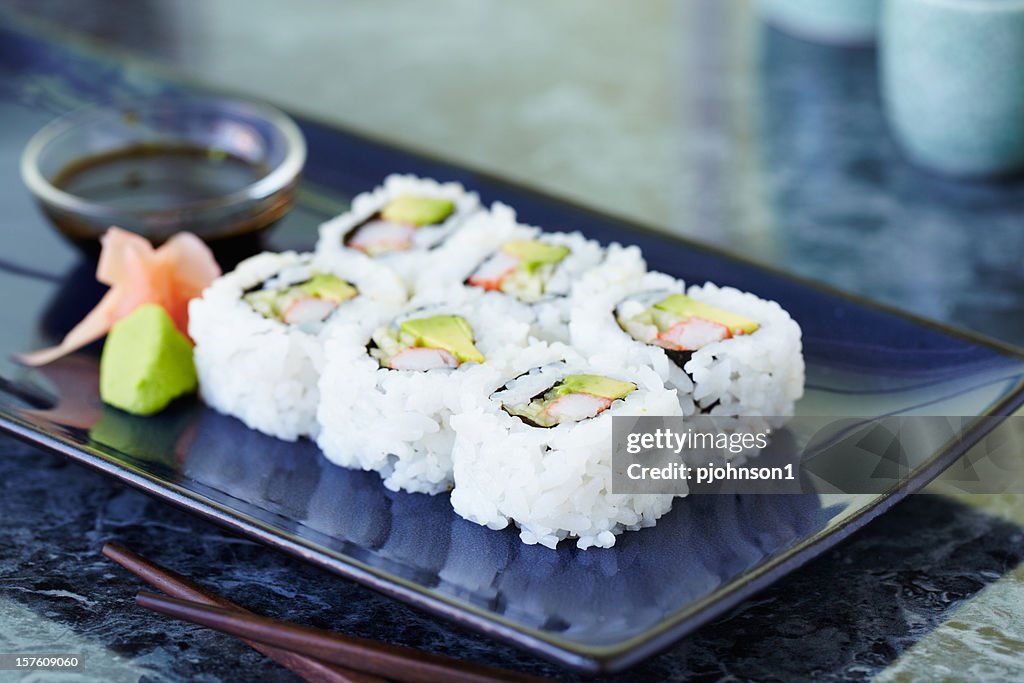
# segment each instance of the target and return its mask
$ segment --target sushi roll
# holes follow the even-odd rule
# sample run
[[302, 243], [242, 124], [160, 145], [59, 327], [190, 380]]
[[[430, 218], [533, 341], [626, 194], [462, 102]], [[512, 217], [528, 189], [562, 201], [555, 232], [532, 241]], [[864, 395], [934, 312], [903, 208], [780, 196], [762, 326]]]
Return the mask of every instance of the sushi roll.
[[330, 254], [342, 251], [352, 251], [383, 263], [395, 270], [412, 286], [424, 267], [424, 256], [428, 255], [454, 233], [466, 219], [478, 210], [479, 200], [476, 193], [468, 192], [459, 183], [443, 183], [410, 175], [389, 175], [379, 188], [355, 196], [350, 210], [320, 226], [316, 253]]
[[681, 413], [676, 395], [653, 369], [608, 359], [603, 363], [588, 362], [567, 345], [536, 342], [510, 359], [475, 403], [450, 419], [456, 436], [453, 452], [455, 486], [450, 500], [456, 512], [468, 520], [498, 530], [514, 521], [524, 543], [555, 547], [561, 539], [574, 538], [579, 548], [612, 546], [618, 533], [650, 526], [671, 508], [673, 496], [668, 494], [612, 494], [612, 416], [677, 416]]
[[710, 283], [685, 289], [684, 282], [661, 273], [642, 271], [639, 255], [629, 256], [622, 252], [615, 263], [610, 263], [587, 276], [578, 289], [570, 324], [573, 343], [586, 354], [625, 354], [637, 362], [648, 362], [678, 391], [684, 415], [699, 413], [715, 416], [787, 416], [793, 413], [795, 401], [802, 395], [804, 375], [800, 327], [778, 304], [732, 288], [720, 288]]
[[421, 297], [412, 301], [407, 311], [372, 330], [338, 327], [326, 342], [327, 361], [320, 384], [322, 398], [317, 416], [321, 427], [318, 442], [327, 459], [344, 467], [378, 471], [389, 489], [432, 494], [448, 490], [452, 482], [451, 450], [454, 437], [448, 421], [473, 396], [483, 391], [481, 383], [508, 352], [526, 346], [531, 317], [529, 310], [511, 298], [457, 285], [438, 293], [437, 298]]
[[496, 202], [491, 209], [478, 212], [467, 221], [464, 227], [451, 237], [439, 251], [436, 265], [420, 282], [420, 288], [438, 283], [447, 284], [459, 282], [488, 291], [500, 292], [530, 306], [536, 318], [533, 335], [548, 341], [568, 341], [568, 325], [571, 293], [574, 283], [585, 273], [601, 263], [604, 257], [604, 250], [597, 241], [584, 238], [580, 233], [549, 232], [517, 222], [515, 210]]
[[318, 256], [289, 252], [260, 254], [241, 263], [235, 270], [217, 279], [189, 307], [189, 333], [195, 343], [194, 358], [203, 400], [220, 412], [236, 417], [252, 428], [287, 441], [317, 433], [316, 410], [319, 401], [318, 378], [324, 364], [323, 341], [326, 329], [333, 324], [351, 325], [358, 329], [371, 328], [383, 317], [394, 314], [405, 302], [405, 288], [396, 274], [374, 262], [342, 253]]

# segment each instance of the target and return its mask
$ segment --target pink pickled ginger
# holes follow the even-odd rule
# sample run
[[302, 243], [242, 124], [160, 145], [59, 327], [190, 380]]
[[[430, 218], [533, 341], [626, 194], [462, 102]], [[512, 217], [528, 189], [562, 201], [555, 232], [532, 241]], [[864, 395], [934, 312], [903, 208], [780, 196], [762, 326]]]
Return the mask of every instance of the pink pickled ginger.
[[59, 345], [18, 356], [21, 362], [34, 366], [45, 365], [103, 337], [117, 321], [133, 312], [140, 305], [154, 303], [163, 307], [183, 334], [188, 335], [188, 304], [191, 299], [198, 297], [207, 286], [222, 273], [208, 247], [195, 235], [183, 232], [175, 235], [159, 248], [154, 248], [143, 236], [112, 226], [101, 239], [102, 248], [96, 272], [97, 280], [111, 287], [94, 309], [66, 335]]

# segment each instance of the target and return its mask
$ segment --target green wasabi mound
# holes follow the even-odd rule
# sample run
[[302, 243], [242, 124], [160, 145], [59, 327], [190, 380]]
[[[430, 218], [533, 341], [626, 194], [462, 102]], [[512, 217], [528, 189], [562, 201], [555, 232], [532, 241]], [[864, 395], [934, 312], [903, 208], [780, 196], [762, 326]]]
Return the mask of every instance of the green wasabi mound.
[[162, 307], [154, 304], [145, 304], [115, 324], [108, 335], [102, 353], [100, 369], [100, 396], [105, 403], [135, 415], [152, 415], [166, 407], [173, 399], [196, 390], [198, 381], [193, 359], [192, 343], [178, 331], [170, 317]]
[[393, 200], [383, 207], [380, 212], [381, 218], [387, 221], [391, 221], [419, 226], [439, 224], [455, 211], [455, 204], [450, 200], [441, 198], [406, 196], [402, 196]]
[[474, 361], [482, 364], [486, 359], [475, 346], [471, 327], [463, 317], [451, 315], [436, 315], [430, 317], [406, 320], [400, 324], [401, 331], [413, 337], [417, 346], [447, 350], [461, 362]]

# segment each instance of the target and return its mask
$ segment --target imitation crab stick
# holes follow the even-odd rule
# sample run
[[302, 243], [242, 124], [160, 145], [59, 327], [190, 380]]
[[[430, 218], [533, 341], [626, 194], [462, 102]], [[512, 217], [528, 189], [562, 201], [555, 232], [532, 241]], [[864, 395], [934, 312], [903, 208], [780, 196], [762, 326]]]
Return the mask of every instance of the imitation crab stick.
[[97, 280], [111, 287], [94, 309], [65, 336], [61, 343], [56, 346], [21, 355], [17, 358], [26, 365], [41, 366], [54, 361], [103, 337], [117, 321], [127, 316], [144, 304], [157, 304], [167, 312], [177, 329], [187, 336], [188, 320], [188, 302], [199, 295], [222, 272], [209, 249], [198, 237], [190, 233], [178, 233], [158, 248], [154, 248], [144, 237], [112, 226], [101, 239], [102, 249], [96, 272]]

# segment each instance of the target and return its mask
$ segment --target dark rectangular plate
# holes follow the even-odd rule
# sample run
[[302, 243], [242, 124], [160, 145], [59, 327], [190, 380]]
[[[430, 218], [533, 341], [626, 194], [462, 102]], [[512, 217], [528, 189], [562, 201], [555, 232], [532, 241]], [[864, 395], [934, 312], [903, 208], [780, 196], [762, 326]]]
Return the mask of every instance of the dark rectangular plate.
[[[443, 617], [584, 671], [619, 670], [651, 655], [828, 548], [934, 477], [962, 451], [951, 448], [926, 458], [902, 487], [880, 496], [709, 496], [684, 499], [654, 528], [622, 536], [614, 549], [579, 551], [568, 545], [555, 550], [521, 544], [514, 532], [486, 530], [455, 517], [446, 498], [388, 492], [374, 474], [343, 470], [327, 464], [311, 443], [289, 444], [265, 437], [192, 401], [154, 418], [134, 418], [98, 402], [96, 349], [79, 353], [41, 371], [27, 371], [10, 362], [9, 353], [53, 342], [101, 295], [89, 265], [49, 229], [18, 177], [16, 159], [29, 136], [53, 117], [78, 104], [184, 93], [195, 88], [141, 66], [71, 47], [60, 38], [9, 25], [0, 29], [0, 180], [5, 219], [0, 281], [6, 300], [0, 316], [0, 428], [247, 535]], [[699, 246], [315, 122], [300, 120], [310, 148], [305, 189], [296, 208], [274, 233], [271, 247], [309, 247], [319, 222], [344, 208], [352, 194], [376, 185], [388, 172], [407, 172], [462, 182], [489, 201], [500, 200], [517, 207], [523, 220], [558, 230], [578, 230], [602, 241], [640, 244], [652, 267], [695, 282], [709, 280], [746, 289], [781, 303], [802, 324], [808, 369], [807, 395], [797, 406], [801, 414], [864, 416], [883, 414], [1004, 415], [1024, 401], [1024, 357], [1019, 351], [890, 311]]]

